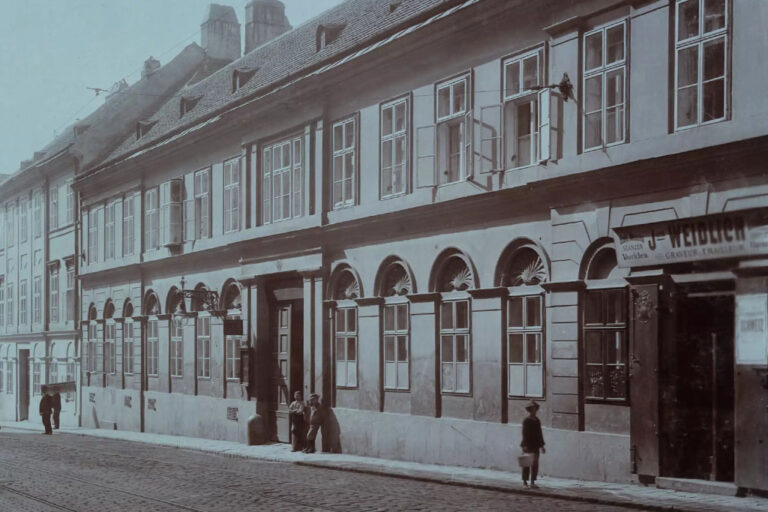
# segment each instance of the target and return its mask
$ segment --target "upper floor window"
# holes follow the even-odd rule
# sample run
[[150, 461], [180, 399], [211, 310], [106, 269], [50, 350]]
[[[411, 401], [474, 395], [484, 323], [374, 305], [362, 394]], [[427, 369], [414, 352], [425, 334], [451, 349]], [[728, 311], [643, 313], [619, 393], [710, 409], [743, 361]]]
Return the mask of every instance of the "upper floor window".
[[52, 262], [49, 267], [49, 321], [54, 324], [59, 322], [59, 268], [58, 264]]
[[471, 175], [472, 165], [472, 113], [469, 107], [471, 103], [469, 92], [469, 76], [467, 75], [438, 85], [436, 94], [437, 130], [437, 160], [439, 184], [443, 184], [461, 181]]
[[4, 282], [0, 279], [0, 329], [4, 327], [5, 321], [5, 289]]
[[237, 231], [240, 229], [240, 157], [224, 161], [223, 172], [223, 206], [224, 210], [223, 223], [223, 228], [225, 233]]
[[51, 184], [49, 190], [49, 229], [52, 230], [59, 228], [59, 221], [58, 223], [59, 215], [58, 209], [59, 199], [59, 187], [55, 184]]
[[194, 219], [193, 223], [194, 229], [194, 239], [210, 238], [210, 227], [210, 176], [209, 169], [203, 169], [194, 173]]
[[94, 263], [98, 261], [98, 209], [91, 209], [88, 218], [88, 263]]
[[182, 209], [183, 179], [172, 179], [161, 184], [159, 188], [159, 245], [166, 246], [179, 245], [182, 241]]
[[145, 250], [154, 250], [159, 248], [159, 237], [160, 233], [158, 199], [158, 188], [156, 187], [145, 191], [145, 198], [144, 226], [145, 232]]
[[549, 123], [549, 89], [540, 89], [544, 82], [545, 66], [543, 49], [540, 48], [504, 61], [504, 100], [505, 140], [504, 144], [505, 158], [505, 167], [517, 168], [535, 164], [549, 157], [547, 143], [547, 130]]
[[14, 284], [9, 282], [6, 286], [6, 301], [7, 325], [9, 328], [15, 325], [14, 298]]
[[135, 205], [136, 202], [134, 196], [129, 196], [124, 199], [123, 204], [122, 236], [123, 244], [123, 256], [126, 256], [134, 254], [135, 248]]
[[74, 308], [74, 285], [75, 287], [74, 262], [69, 260], [66, 265], [66, 316], [65, 321], [75, 321], [74, 317], [75, 313]]
[[34, 192], [33, 197], [33, 233], [35, 238], [39, 238], [42, 234], [42, 195], [39, 190]]
[[192, 110], [198, 103], [202, 97], [202, 95], [198, 95], [194, 96], [183, 96], [180, 100], [180, 118], [184, 116], [188, 112]]
[[403, 98], [384, 104], [381, 108], [381, 198], [391, 197], [405, 193], [407, 188], [409, 153], [409, 102], [407, 98]]
[[725, 119], [727, 115], [728, 26], [728, 0], [676, 0], [675, 73], [675, 128], [685, 128]]
[[28, 237], [28, 229], [29, 227], [28, 220], [29, 200], [26, 198], [21, 198], [19, 202], [19, 241], [22, 243], [27, 241]]
[[268, 223], [302, 216], [303, 179], [304, 173], [303, 142], [302, 137], [298, 136], [276, 142], [263, 148], [262, 211], [264, 223]]
[[339, 208], [354, 205], [356, 198], [357, 176], [357, 140], [356, 117], [352, 117], [338, 122], [333, 125], [333, 165], [332, 200], [333, 208]]
[[588, 32], [584, 36], [584, 87], [584, 127], [583, 146], [584, 150], [599, 148], [626, 141], [626, 66], [627, 60], [626, 21], [617, 23]]
[[117, 202], [113, 202], [105, 207], [104, 222], [104, 259], [107, 260], [114, 259], [115, 255], [116, 235], [116, 220]]
[[232, 73], [232, 92], [234, 93], [245, 85], [254, 75], [258, 70], [258, 68], [241, 68], [235, 69]]
[[27, 279], [23, 279], [19, 281], [19, 324], [23, 325], [29, 322], [27, 306], [28, 294]]
[[73, 222], [74, 220], [75, 209], [73, 192], [72, 185], [72, 181], [68, 181], [65, 185], [65, 196], [66, 216], [66, 220], [68, 224]]
[[6, 208], [6, 213], [5, 217], [6, 223], [6, 238], [7, 246], [11, 248], [14, 244], [15, 232], [15, 207], [12, 205], [7, 205]]
[[32, 323], [38, 324], [42, 322], [42, 284], [40, 275], [33, 278], [33, 286], [32, 309]]

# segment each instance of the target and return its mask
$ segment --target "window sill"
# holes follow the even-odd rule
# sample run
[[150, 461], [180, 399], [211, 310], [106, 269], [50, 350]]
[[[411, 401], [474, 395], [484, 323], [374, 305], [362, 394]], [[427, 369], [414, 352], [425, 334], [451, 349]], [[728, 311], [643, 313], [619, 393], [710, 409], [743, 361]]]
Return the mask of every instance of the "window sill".
[[441, 395], [446, 396], [467, 397], [472, 397], [472, 392], [470, 391], [465, 392], [461, 391], [447, 391], [441, 390]]
[[584, 403], [588, 405], [600, 405], [623, 406], [629, 406], [629, 401], [627, 398], [617, 399], [604, 399], [586, 398]]
[[587, 148], [587, 147], [583, 148], [582, 153], [586, 153], [603, 150], [605, 148], [609, 148], [629, 143], [629, 140], [625, 140], [614, 142], [608, 144], [597, 146]]
[[196, 376], [197, 380], [208, 381], [212, 380], [211, 379], [211, 377], [209, 376]]
[[546, 401], [546, 399], [545, 395], [507, 395], [508, 400], [509, 399], [520, 400], [536, 400], [544, 402]]
[[360, 389], [359, 386], [353, 386], [355, 387], [349, 386], [342, 386], [338, 385], [337, 384], [336, 389], [343, 390], [358, 390]]
[[717, 119], [699, 123], [689, 125], [681, 127], [674, 127], [674, 133], [681, 132], [697, 128], [712, 125], [731, 120], [727, 115], [725, 117]]
[[394, 393], [407, 394], [411, 392], [410, 388], [386, 388], [383, 390], [387, 393]]
[[184, 376], [182, 375], [171, 375], [171, 379], [176, 380], [182, 380]]

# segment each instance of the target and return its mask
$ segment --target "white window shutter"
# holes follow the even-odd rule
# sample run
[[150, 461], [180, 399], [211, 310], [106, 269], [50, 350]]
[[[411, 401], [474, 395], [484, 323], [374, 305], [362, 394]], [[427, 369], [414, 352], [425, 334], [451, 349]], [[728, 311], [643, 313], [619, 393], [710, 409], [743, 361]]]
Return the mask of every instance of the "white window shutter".
[[474, 122], [473, 113], [470, 109], [464, 116], [464, 138], [463, 142], [464, 146], [464, 155], [465, 175], [468, 179], [474, 176], [474, 130]]
[[490, 106], [481, 107], [480, 114], [480, 122], [476, 127], [479, 131], [479, 136], [476, 138], [480, 141], [478, 174], [487, 174], [500, 169], [500, 155], [502, 142], [501, 131], [501, 105], [492, 105]]
[[538, 106], [539, 110], [538, 114], [539, 122], [538, 130], [539, 134], [539, 144], [538, 153], [539, 163], [546, 163], [551, 157], [551, 145], [550, 122], [550, 91], [547, 87], [539, 91]]
[[436, 186], [435, 167], [435, 125], [428, 125], [416, 129], [416, 188], [430, 188]]

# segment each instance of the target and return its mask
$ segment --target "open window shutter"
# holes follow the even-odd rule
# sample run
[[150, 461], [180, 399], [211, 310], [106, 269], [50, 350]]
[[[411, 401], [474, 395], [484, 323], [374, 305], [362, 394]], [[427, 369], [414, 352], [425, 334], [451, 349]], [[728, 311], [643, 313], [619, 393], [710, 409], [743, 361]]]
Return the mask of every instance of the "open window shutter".
[[435, 125], [428, 125], [416, 129], [416, 188], [428, 188], [436, 186], [435, 171]]
[[539, 93], [538, 106], [539, 110], [538, 114], [539, 124], [538, 128], [539, 134], [539, 163], [545, 163], [551, 158], [550, 109], [550, 90], [544, 87]]
[[474, 144], [474, 122], [473, 113], [470, 109], [464, 116], [464, 149], [465, 171], [466, 178], [472, 178], [474, 175], [474, 150], [473, 152]]
[[195, 239], [195, 225], [194, 190], [194, 175], [189, 174], [185, 176], [184, 183], [184, 209], [183, 213], [184, 219], [184, 239], [188, 241]]
[[480, 141], [478, 173], [482, 174], [486, 174], [500, 169], [500, 157], [502, 141], [501, 132], [501, 105], [493, 105], [480, 108], [480, 122], [477, 128], [480, 132], [478, 139]]

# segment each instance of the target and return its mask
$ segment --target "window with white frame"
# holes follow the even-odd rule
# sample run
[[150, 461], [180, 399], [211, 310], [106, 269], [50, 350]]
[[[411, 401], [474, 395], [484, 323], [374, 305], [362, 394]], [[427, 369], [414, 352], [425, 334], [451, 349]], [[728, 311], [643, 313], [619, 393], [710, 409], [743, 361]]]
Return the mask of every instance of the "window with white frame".
[[134, 367], [134, 360], [135, 356], [134, 351], [134, 323], [130, 318], [126, 318], [123, 327], [123, 370], [125, 374], [133, 374], [135, 370]]
[[[68, 343], [66, 350], [66, 376], [65, 381], [70, 382], [75, 380], [75, 368], [74, 355], [72, 345], [72, 343]], [[74, 391], [68, 391], [65, 395], [65, 401], [69, 402], [73, 401], [75, 395]]]
[[197, 378], [210, 378], [211, 339], [210, 324], [210, 315], [197, 316], [197, 330], [196, 334], [197, 352]]
[[210, 228], [210, 176], [209, 169], [203, 169], [194, 173], [194, 187], [195, 239], [209, 238], [211, 233]]
[[52, 323], [59, 323], [59, 266], [54, 264], [49, 267], [49, 321]]
[[628, 397], [629, 377], [627, 364], [628, 360], [627, 306], [628, 301], [626, 288], [604, 290], [590, 290], [585, 293], [584, 316], [585, 398], [589, 400], [610, 401], [626, 401]]
[[32, 312], [32, 323], [38, 324], [42, 322], [42, 296], [41, 298], [42, 290], [42, 280], [40, 276], [33, 277]]
[[53, 356], [53, 349], [51, 352], [52, 355], [50, 361], [51, 361], [49, 375], [50, 380], [48, 382], [54, 383], [59, 382], [58, 377], [58, 361]]
[[507, 302], [507, 347], [508, 369], [508, 395], [513, 396], [538, 397], [543, 396], [543, 346], [542, 295], [533, 295], [531, 296], [511, 296]]
[[88, 221], [88, 263], [94, 263], [98, 261], [98, 209], [93, 208], [89, 210]]
[[441, 303], [440, 315], [441, 359], [441, 391], [449, 393], [470, 393], [470, 326], [469, 313], [470, 309], [469, 300], [455, 300]]
[[6, 303], [7, 323], [7, 327], [10, 328], [15, 325], [14, 304], [14, 284], [9, 282], [6, 286]]
[[357, 307], [337, 308], [335, 315], [335, 338], [336, 360], [336, 386], [353, 388], [357, 386], [357, 342], [358, 338], [357, 333]]
[[33, 195], [33, 234], [36, 239], [42, 236], [42, 193], [38, 190], [36, 190]]
[[171, 376], [176, 377], [182, 377], [183, 375], [183, 318], [177, 315], [171, 316], [170, 327], [171, 331], [170, 336], [170, 364]]
[[133, 255], [135, 252], [135, 200], [134, 196], [126, 196], [123, 202], [122, 238], [123, 242], [123, 256]]
[[[67, 262], [66, 275], [66, 315], [65, 321], [74, 321], [74, 287], [75, 283], [74, 268], [74, 262]], [[58, 297], [56, 306], [57, 312], [57, 319], [58, 317]], [[58, 276], [57, 278], [57, 292], [58, 290]]]
[[104, 227], [104, 260], [115, 259], [115, 248], [116, 242], [115, 238], [116, 234], [116, 220], [117, 202], [113, 202], [105, 207]]
[[0, 329], [4, 328], [5, 322], [5, 283], [0, 279]]
[[549, 126], [549, 89], [542, 89], [546, 68], [543, 47], [504, 61], [504, 137], [505, 168], [518, 168], [536, 164], [549, 157], [546, 132]]
[[728, 18], [729, 5], [727, 0], [676, 0], [675, 46], [675, 127], [679, 129], [713, 122], [725, 119], [728, 114], [727, 84], [729, 43]]
[[32, 395], [41, 395], [41, 364], [40, 359], [37, 353], [37, 347], [33, 353], [32, 364]]
[[622, 21], [585, 33], [583, 45], [584, 49], [584, 125], [583, 148], [589, 150], [624, 142], [626, 138], [626, 97], [627, 43], [626, 22]]
[[9, 348], [9, 356], [6, 362], [6, 369], [7, 379], [6, 392], [10, 394], [14, 393], [14, 385], [15, 381], [14, 376], [14, 365], [11, 359], [11, 355], [12, 353]]
[[[225, 374], [227, 380], [238, 380], [240, 376], [239, 374], [240, 366], [240, 345], [241, 337], [239, 336], [227, 335], [225, 341]], [[235, 315], [226, 317], [231, 320], [240, 320], [240, 316]]]
[[402, 194], [407, 191], [407, 185], [409, 166], [409, 146], [408, 131], [410, 119], [408, 98], [402, 98], [381, 105], [381, 157], [380, 166], [381, 172], [381, 197], [386, 198]]
[[95, 321], [91, 320], [85, 327], [87, 335], [87, 356], [86, 367], [87, 371], [92, 372], [97, 371], [97, 358], [96, 353], [97, 327]]
[[160, 238], [159, 211], [159, 207], [158, 188], [156, 187], [145, 191], [145, 207], [144, 218], [145, 240], [145, 250], [155, 250], [159, 248]]
[[59, 227], [58, 218], [59, 188], [57, 184], [52, 184], [49, 188], [49, 229], [54, 230]]
[[11, 247], [14, 245], [15, 231], [15, 207], [12, 205], [7, 205], [6, 208], [6, 213], [5, 217], [6, 223], [6, 241], [7, 247]]
[[234, 232], [240, 230], [240, 157], [224, 161], [223, 170], [223, 229], [225, 233]]
[[385, 389], [409, 390], [409, 310], [408, 303], [384, 304], [384, 381]]
[[466, 75], [437, 85], [436, 95], [437, 147], [438, 183], [443, 184], [451, 183], [463, 180], [472, 174], [472, 115], [469, 88], [469, 76]]
[[302, 207], [304, 170], [303, 140], [301, 136], [297, 136], [279, 141], [264, 147], [262, 163], [263, 170], [262, 183], [262, 215], [264, 223], [275, 222], [301, 216], [303, 212]]
[[116, 373], [116, 352], [115, 348], [116, 326], [113, 320], [106, 320], [104, 325], [105, 359], [105, 372], [112, 374]]
[[19, 239], [20, 243], [26, 242], [28, 238], [28, 231], [29, 225], [28, 221], [29, 201], [26, 197], [22, 197], [19, 201]]
[[23, 279], [19, 281], [19, 324], [27, 324], [29, 320], [27, 305], [28, 295], [27, 279]]
[[159, 320], [156, 318], [151, 318], [147, 323], [147, 353], [146, 360], [147, 374], [151, 376], [158, 376], [159, 334]]
[[65, 185], [65, 195], [66, 217], [66, 222], [69, 224], [74, 221], [75, 208], [74, 201], [72, 185], [72, 181], [70, 179]]
[[103, 328], [103, 324], [99, 329], [100, 324], [95, 321], [92, 321], [91, 325], [95, 342], [94, 343], [94, 364], [94, 371], [99, 372], [103, 372], [104, 368], [104, 340], [100, 332]]
[[356, 118], [354, 116], [333, 124], [333, 141], [332, 202], [333, 208], [340, 208], [354, 205], [356, 199], [357, 175], [357, 139]]

